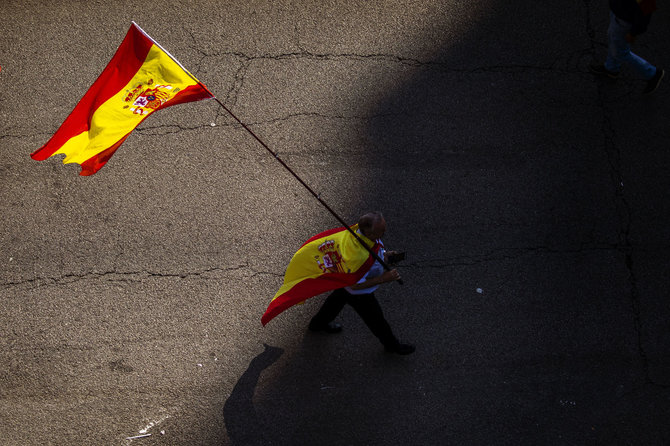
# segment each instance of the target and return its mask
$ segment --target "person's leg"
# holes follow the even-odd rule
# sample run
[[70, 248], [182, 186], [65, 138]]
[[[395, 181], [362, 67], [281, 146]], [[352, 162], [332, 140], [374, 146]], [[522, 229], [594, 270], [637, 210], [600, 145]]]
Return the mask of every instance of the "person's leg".
[[323, 330], [333, 332], [342, 330], [340, 326], [335, 326], [331, 323], [341, 311], [347, 302], [349, 295], [345, 289], [337, 289], [328, 296], [321, 308], [311, 320], [308, 328], [313, 331], [318, 331]]
[[415, 347], [410, 344], [401, 343], [393, 334], [389, 324], [384, 317], [380, 306], [373, 293], [368, 294], [356, 295], [349, 297], [348, 302], [360, 316], [373, 333], [381, 342], [387, 352], [405, 355], [411, 354], [415, 351]]
[[626, 26], [625, 22], [621, 22], [615, 15], [614, 13], [610, 11], [610, 22], [608, 30], [608, 55], [604, 65], [607, 70], [614, 73], [618, 73], [620, 70], [626, 54], [630, 52], [630, 47], [628, 43], [625, 39], [625, 35], [630, 30], [630, 25]]
[[381, 307], [378, 302], [373, 293], [370, 294], [352, 295], [348, 302], [359, 315], [372, 332], [381, 342], [386, 347], [393, 347], [399, 344], [398, 340], [394, 335], [390, 326], [384, 317]]
[[631, 30], [631, 24], [625, 22], [619, 19], [610, 11], [610, 24], [608, 30], [608, 56], [604, 65], [609, 72], [618, 73], [621, 69], [622, 63], [628, 63], [646, 80], [653, 78], [656, 73], [656, 67], [651, 64], [646, 60], [631, 52], [630, 45], [626, 39], [626, 34]]

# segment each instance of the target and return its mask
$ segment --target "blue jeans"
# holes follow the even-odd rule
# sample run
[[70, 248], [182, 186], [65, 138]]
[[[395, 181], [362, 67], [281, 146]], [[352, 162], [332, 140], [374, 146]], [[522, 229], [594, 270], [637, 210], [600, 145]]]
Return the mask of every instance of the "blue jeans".
[[629, 63], [640, 73], [645, 80], [651, 79], [656, 73], [656, 67], [652, 65], [644, 59], [631, 52], [629, 43], [625, 39], [626, 34], [630, 31], [632, 25], [618, 18], [614, 13], [610, 12], [610, 23], [608, 33], [609, 47], [608, 56], [605, 63], [605, 67], [608, 71], [615, 72], [619, 72], [623, 63]]

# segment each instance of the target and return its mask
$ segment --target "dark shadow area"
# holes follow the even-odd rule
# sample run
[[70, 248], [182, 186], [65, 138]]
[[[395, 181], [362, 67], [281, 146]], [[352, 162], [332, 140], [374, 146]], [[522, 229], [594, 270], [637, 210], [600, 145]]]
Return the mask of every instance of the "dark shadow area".
[[223, 409], [223, 414], [226, 428], [231, 445], [238, 445], [242, 446], [268, 444], [268, 440], [264, 435], [267, 420], [259, 417], [253, 403], [253, 398], [261, 373], [277, 361], [283, 353], [283, 349], [264, 344], [264, 351], [254, 358], [245, 372], [240, 378], [225, 403]]
[[[670, 412], [666, 356], [659, 353], [670, 346], [669, 330], [660, 326], [658, 314], [669, 315], [669, 307], [659, 296], [668, 295], [670, 288], [651, 261], [667, 264], [668, 255], [659, 252], [669, 239], [650, 210], [655, 207], [667, 218], [667, 170], [669, 157], [663, 142], [667, 137], [667, 87], [652, 98], [640, 95], [644, 82], [631, 76], [616, 84], [602, 82], [585, 72], [589, 62], [604, 57], [604, 49], [590, 42], [587, 35], [603, 41], [607, 27], [607, 3], [585, 2], [564, 15], [524, 1], [522, 18], [510, 10], [498, 10], [456, 45], [447, 47], [432, 63], [419, 67], [415, 77], [380, 102], [367, 137], [376, 143], [373, 157], [395, 160], [372, 176], [369, 199], [387, 212], [387, 220], [415, 260], [404, 272], [408, 284], [428, 284], [397, 291], [385, 306], [404, 325], [409, 325], [426, 353], [412, 379], [431, 383], [432, 393], [412, 409], [416, 425], [405, 424], [419, 436], [430, 432], [446, 444], [664, 444], [670, 437], [670, 428], [664, 420]], [[658, 64], [664, 63], [659, 48], [667, 48], [667, 28], [660, 30], [664, 15], [658, 14], [652, 43]], [[573, 40], [552, 39], [547, 31], [559, 28]], [[426, 410], [437, 405], [446, 416], [440, 417]], [[654, 409], [638, 415], [642, 400]], [[441, 444], [425, 435], [426, 444]]]

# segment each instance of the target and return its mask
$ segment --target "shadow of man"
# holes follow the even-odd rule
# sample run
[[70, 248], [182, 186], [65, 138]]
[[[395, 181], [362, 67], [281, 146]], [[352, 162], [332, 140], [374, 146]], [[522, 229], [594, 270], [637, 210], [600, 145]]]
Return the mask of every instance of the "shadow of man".
[[227, 430], [231, 445], [258, 445], [264, 443], [263, 429], [260, 430], [261, 422], [258, 418], [252, 399], [262, 371], [278, 360], [283, 353], [283, 349], [264, 344], [264, 351], [254, 358], [233, 389], [223, 408], [224, 422]]

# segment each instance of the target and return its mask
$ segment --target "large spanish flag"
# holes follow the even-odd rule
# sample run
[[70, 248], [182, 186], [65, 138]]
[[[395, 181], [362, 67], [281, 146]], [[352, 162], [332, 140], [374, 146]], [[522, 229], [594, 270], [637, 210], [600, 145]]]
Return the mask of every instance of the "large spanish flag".
[[92, 175], [102, 167], [136, 127], [154, 111], [173, 105], [213, 97], [206, 87], [139, 27], [133, 22], [126, 36], [108, 65], [79, 102], [61, 126], [47, 143], [30, 156], [36, 160], [44, 160], [55, 154], [65, 154], [64, 163], [79, 163], [82, 168], [80, 175]]
[[[261, 319], [263, 325], [288, 308], [309, 298], [328, 291], [352, 285], [358, 282], [369, 270], [376, 260], [370, 253], [354, 236], [347, 228], [341, 227], [323, 232], [314, 236], [304, 243], [300, 249], [295, 253], [286, 270], [283, 285], [275, 295]], [[377, 254], [381, 245], [368, 239], [359, 232], [358, 237]], [[354, 225], [351, 228], [355, 233], [359, 225]]]

